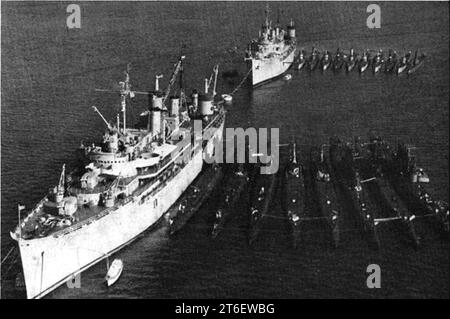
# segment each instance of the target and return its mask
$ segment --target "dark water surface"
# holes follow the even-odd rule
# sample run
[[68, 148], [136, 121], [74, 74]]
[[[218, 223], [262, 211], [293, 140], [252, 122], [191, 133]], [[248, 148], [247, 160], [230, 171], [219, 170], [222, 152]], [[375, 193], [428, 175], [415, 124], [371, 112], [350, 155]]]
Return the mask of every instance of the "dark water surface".
[[[96, 139], [103, 133], [103, 122], [89, 107], [96, 104], [107, 118], [113, 118], [119, 109], [117, 97], [95, 93], [94, 88], [112, 86], [130, 61], [133, 65], [131, 80], [137, 90], [153, 88], [154, 74], [165, 73], [164, 88], [182, 43], [187, 45], [186, 78], [188, 88], [199, 88], [215, 63], [219, 62], [222, 70], [238, 69], [244, 76], [243, 50], [247, 42], [256, 35], [263, 20], [264, 3], [232, 2], [145, 2], [113, 2], [81, 3], [81, 30], [66, 29], [66, 2], [2, 3], [1, 72], [1, 247], [3, 256], [11, 242], [9, 232], [17, 222], [17, 202], [32, 207], [59, 178], [61, 164], [74, 160], [74, 151], [82, 139]], [[247, 246], [247, 214], [242, 208], [217, 241], [211, 241], [208, 235], [211, 228], [214, 203], [212, 198], [177, 236], [170, 239], [162, 228], [146, 233], [116, 255], [124, 260], [124, 274], [109, 290], [102, 285], [106, 264], [100, 263], [82, 274], [82, 287], [78, 289], [58, 288], [48, 298], [98, 298], [115, 297], [138, 298], [213, 298], [217, 297], [254, 298], [350, 298], [449, 297], [449, 237], [442, 237], [432, 222], [421, 222], [417, 227], [423, 246], [416, 252], [408, 244], [402, 232], [391, 226], [381, 229], [382, 250], [371, 251], [352, 221], [347, 221], [341, 249], [333, 250], [322, 226], [307, 235], [307, 243], [297, 251], [290, 249], [286, 220], [273, 218], [265, 223], [263, 232], [254, 248]], [[380, 3], [382, 14], [382, 29], [370, 30], [366, 27], [366, 2], [294, 3], [272, 3], [273, 13], [279, 8], [284, 9], [283, 24], [292, 16], [296, 22], [299, 45], [309, 51], [312, 46], [335, 51], [337, 47], [363, 49], [393, 48], [400, 53], [418, 48], [428, 54], [425, 66], [411, 76], [371, 75], [295, 72], [291, 81], [278, 80], [253, 91], [246, 85], [238, 92], [230, 106], [226, 125], [230, 127], [248, 126], [280, 128], [281, 143], [286, 143], [294, 133], [305, 155], [310, 146], [325, 143], [333, 133], [347, 139], [376, 130], [392, 143], [401, 138], [418, 146], [420, 164], [429, 172], [432, 182], [429, 188], [434, 196], [448, 201], [449, 195], [449, 6], [448, 2], [420, 3]], [[382, 272], [382, 289], [366, 288], [366, 267], [373, 263], [380, 264]], [[24, 298], [24, 291], [14, 289], [14, 274], [21, 270], [18, 265], [2, 284], [2, 298]], [[137, 97], [130, 108], [129, 125], [146, 106], [145, 98]], [[231, 92], [238, 81], [219, 82], [218, 92]], [[283, 216], [277, 199], [272, 208], [272, 215]], [[229, 52], [235, 46], [239, 53]]]

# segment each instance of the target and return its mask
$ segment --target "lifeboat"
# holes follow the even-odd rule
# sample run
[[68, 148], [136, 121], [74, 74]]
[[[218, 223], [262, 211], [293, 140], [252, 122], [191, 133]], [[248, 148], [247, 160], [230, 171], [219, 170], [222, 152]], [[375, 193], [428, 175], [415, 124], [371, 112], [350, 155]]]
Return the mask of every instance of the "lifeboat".
[[106, 283], [108, 287], [113, 285], [119, 278], [123, 270], [123, 263], [121, 259], [115, 259], [112, 263], [108, 270], [106, 277], [105, 276]]

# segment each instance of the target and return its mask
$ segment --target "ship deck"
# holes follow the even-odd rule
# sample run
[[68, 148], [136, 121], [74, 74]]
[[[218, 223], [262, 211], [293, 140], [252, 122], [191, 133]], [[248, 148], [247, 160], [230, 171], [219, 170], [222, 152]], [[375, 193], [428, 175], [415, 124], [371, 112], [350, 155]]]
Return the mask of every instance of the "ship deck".
[[[109, 208], [102, 205], [93, 205], [89, 206], [85, 205], [78, 206], [72, 217], [50, 213], [45, 210], [45, 203], [48, 198], [44, 198], [36, 207], [22, 222], [19, 226], [22, 239], [28, 239], [41, 238], [53, 235], [58, 236], [82, 227], [87, 224], [106, 215], [111, 211], [116, 209], [119, 206], [127, 203], [140, 194], [154, 185], [153, 179], [147, 179], [147, 182], [134, 190], [132, 195], [117, 199], [115, 205]], [[224, 117], [225, 113], [221, 111], [208, 119], [204, 124], [204, 129], [211, 127], [218, 127]], [[164, 157], [170, 160], [170, 154], [177, 148], [176, 145], [182, 140], [174, 140], [172, 145], [168, 144], [158, 149]], [[133, 183], [137, 178], [141, 179], [142, 176], [138, 175], [125, 178], [121, 178], [118, 184], [118, 188], [126, 188], [128, 184]], [[152, 193], [163, 187], [164, 183], [160, 183], [150, 191]], [[189, 129], [191, 123], [187, 122], [182, 125], [181, 129]], [[69, 193], [75, 194], [78, 188], [70, 188]], [[157, 175], [165, 168], [161, 167], [153, 176]]]
[[[46, 213], [43, 208], [39, 209], [22, 224], [21, 231], [21, 235], [23, 239], [29, 239], [45, 237], [64, 229], [72, 226], [72, 227], [89, 219], [99, 215], [106, 208], [102, 206], [93, 206], [89, 207], [85, 206], [79, 206], [76, 211], [72, 216], [72, 218], [58, 215], [54, 215]], [[69, 224], [61, 224], [65, 220], [74, 220]], [[45, 223], [40, 221], [45, 218]]]

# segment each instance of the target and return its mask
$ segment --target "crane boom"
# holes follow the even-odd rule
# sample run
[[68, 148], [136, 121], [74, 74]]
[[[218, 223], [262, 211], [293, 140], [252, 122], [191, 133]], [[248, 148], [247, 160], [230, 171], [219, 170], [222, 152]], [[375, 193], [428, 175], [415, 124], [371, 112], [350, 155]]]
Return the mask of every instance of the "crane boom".
[[113, 129], [111, 125], [109, 123], [100, 112], [97, 108], [96, 106], [92, 106], [92, 108], [93, 108], [95, 112], [97, 112], [102, 119], [105, 123], [108, 128], [108, 129], [112, 131]]
[[185, 58], [185, 57], [183, 54], [179, 59], [177, 63], [175, 64], [175, 68], [170, 79], [168, 86], [166, 89], [164, 98], [163, 99], [163, 103], [166, 101], [170, 94], [171, 87], [172, 87], [176, 79], [176, 77], [181, 68], [182, 62]]
[[218, 64], [214, 67], [213, 71], [214, 75], [214, 80], [213, 93], [212, 93], [214, 97], [216, 94], [216, 88], [217, 82], [218, 70], [219, 66]]
[[212, 74], [210, 76], [209, 80], [207, 81], [207, 85], [208, 89], [210, 88], [213, 81], [214, 78], [214, 80], [212, 94], [214, 97], [216, 94], [216, 85], [217, 81], [218, 69], [219, 65], [218, 64], [214, 66]]

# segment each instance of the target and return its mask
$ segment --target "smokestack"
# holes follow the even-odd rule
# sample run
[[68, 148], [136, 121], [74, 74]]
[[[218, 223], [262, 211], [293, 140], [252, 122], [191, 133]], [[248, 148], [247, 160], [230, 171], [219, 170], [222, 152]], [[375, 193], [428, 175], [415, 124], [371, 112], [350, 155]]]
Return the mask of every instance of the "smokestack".
[[163, 98], [161, 94], [162, 93], [157, 92], [156, 93], [151, 95], [151, 105], [149, 115], [149, 123], [151, 127], [152, 133], [154, 136], [160, 133], [161, 131], [161, 114], [163, 107]]

